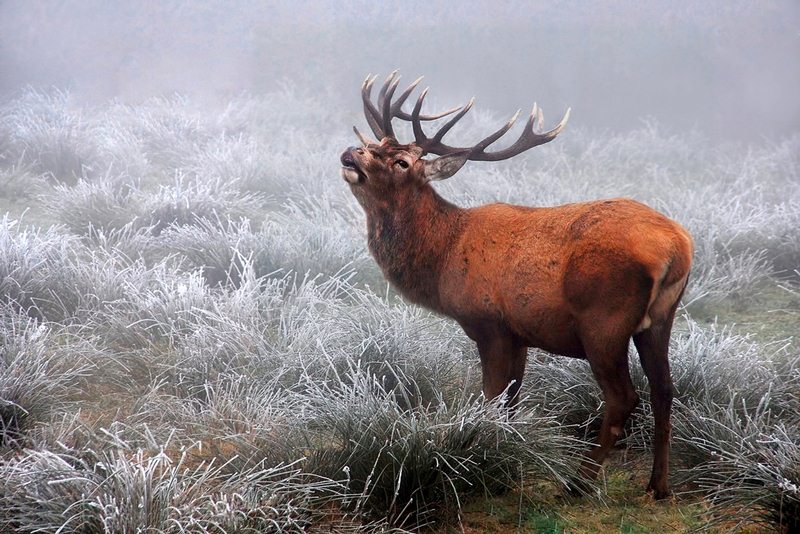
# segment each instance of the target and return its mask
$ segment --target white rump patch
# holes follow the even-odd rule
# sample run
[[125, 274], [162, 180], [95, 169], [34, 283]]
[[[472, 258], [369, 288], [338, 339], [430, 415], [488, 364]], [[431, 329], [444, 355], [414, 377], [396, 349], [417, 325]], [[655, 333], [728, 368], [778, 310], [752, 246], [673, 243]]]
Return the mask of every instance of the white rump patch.
[[642, 320], [637, 327], [635, 333], [638, 333], [648, 329], [652, 325], [652, 321], [648, 313], [646, 312]]

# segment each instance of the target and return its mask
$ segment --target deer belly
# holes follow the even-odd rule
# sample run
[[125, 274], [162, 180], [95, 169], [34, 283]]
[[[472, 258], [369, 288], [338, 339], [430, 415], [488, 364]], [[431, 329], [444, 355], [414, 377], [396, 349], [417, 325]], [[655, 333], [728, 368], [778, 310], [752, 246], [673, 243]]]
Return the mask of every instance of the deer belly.
[[554, 307], [536, 306], [529, 306], [522, 310], [516, 310], [507, 314], [505, 320], [512, 331], [524, 341], [527, 346], [538, 348], [554, 354], [573, 357], [584, 358], [584, 351], [577, 332], [576, 322], [573, 317], [562, 309]]
[[537, 293], [515, 292], [509, 289], [492, 288], [489, 284], [477, 286], [466, 284], [457, 291], [449, 292], [444, 313], [457, 320], [468, 333], [472, 330], [482, 331], [488, 329], [494, 330], [499, 329], [512, 332], [523, 341], [526, 346], [539, 348], [554, 354], [580, 358], [584, 357], [583, 348], [577, 333], [576, 323], [572, 315], [556, 302], [552, 302], [548, 295]]

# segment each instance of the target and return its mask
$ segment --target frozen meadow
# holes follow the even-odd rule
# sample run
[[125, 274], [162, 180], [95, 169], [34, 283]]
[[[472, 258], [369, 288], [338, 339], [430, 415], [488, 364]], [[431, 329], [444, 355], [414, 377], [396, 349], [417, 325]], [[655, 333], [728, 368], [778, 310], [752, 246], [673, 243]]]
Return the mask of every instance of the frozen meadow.
[[[0, 268], [0, 530], [11, 532], [371, 532], [457, 524], [466, 500], [514, 491], [534, 503], [564, 491], [599, 425], [602, 400], [586, 363], [531, 350], [521, 406], [513, 418], [481, 398], [478, 353], [455, 323], [402, 301], [387, 285], [367, 251], [363, 213], [339, 175], [338, 154], [356, 141], [349, 127], [363, 122], [359, 109], [331, 110], [321, 100], [289, 88], [212, 107], [182, 97], [154, 98], [137, 105], [82, 103], [66, 92], [27, 89], [0, 103]], [[671, 358], [675, 386], [673, 479], [684, 497], [709, 503], [698, 527], [761, 525], [800, 530], [800, 343], [795, 339], [800, 323], [800, 135], [750, 145], [713, 143], [696, 132], [677, 132], [650, 120], [625, 133], [568, 127], [557, 140], [503, 164], [470, 163], [459, 176], [435, 186], [446, 198], [463, 206], [500, 201], [540, 206], [623, 195], [641, 200], [683, 224], [695, 238], [695, 263], [672, 339]], [[625, 433], [624, 450], [648, 455], [652, 422], [645, 379], [633, 351], [631, 370], [643, 401]], [[486, 111], [467, 116], [453, 142], [479, 139], [503, 118]], [[608, 500], [603, 480], [579, 499]]]

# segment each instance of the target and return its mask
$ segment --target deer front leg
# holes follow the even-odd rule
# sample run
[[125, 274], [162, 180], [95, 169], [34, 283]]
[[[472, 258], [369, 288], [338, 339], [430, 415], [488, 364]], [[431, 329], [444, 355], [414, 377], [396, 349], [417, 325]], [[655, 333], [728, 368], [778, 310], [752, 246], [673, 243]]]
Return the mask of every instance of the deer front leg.
[[496, 398], [508, 388], [506, 406], [512, 408], [516, 405], [524, 373], [527, 356], [527, 348], [516, 340], [511, 334], [501, 334], [485, 335], [478, 338], [477, 343], [482, 365], [483, 389], [484, 396], [489, 400]]

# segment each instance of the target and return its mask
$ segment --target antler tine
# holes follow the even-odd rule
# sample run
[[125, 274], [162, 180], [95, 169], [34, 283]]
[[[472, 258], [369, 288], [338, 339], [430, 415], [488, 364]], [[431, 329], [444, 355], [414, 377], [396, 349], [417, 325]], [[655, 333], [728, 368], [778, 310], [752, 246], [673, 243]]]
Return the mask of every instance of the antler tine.
[[384, 82], [378, 95], [378, 106], [382, 108], [385, 97], [387, 91], [390, 86], [394, 80], [397, 76], [398, 70], [396, 69], [389, 74], [384, 81]]
[[[416, 87], [424, 78], [422, 75], [409, 85], [391, 105], [391, 118], [397, 117], [403, 120], [410, 121], [412, 116], [402, 110], [402, 106]], [[445, 117], [461, 109], [461, 105], [439, 113], [431, 115], [420, 115], [419, 119], [423, 121], [430, 121]], [[383, 107], [383, 100], [389, 89], [389, 82], [396, 76], [395, 84], [398, 84], [401, 77], [397, 75], [396, 69], [386, 81], [379, 96], [379, 106]]]
[[[434, 121], [437, 119], [451, 115], [460, 109], [461, 109], [461, 106], [456, 106], [440, 113], [437, 113], [433, 115], [420, 115], [418, 120], [425, 121]], [[410, 121], [412, 116], [400, 109], [398, 109], [395, 115], [398, 119], [402, 119], [405, 121]]]
[[353, 130], [356, 135], [359, 139], [362, 144], [362, 145], [366, 146], [370, 144], [371, 144], [371, 140], [361, 133], [356, 126], [353, 126]]
[[517, 120], [521, 110], [517, 110], [516, 112], [506, 124], [496, 131], [475, 145], [469, 151], [479, 153], [485, 151], [483, 150], [496, 141], [511, 129]]
[[475, 97], [472, 97], [467, 105], [463, 106], [460, 111], [439, 129], [432, 139], [433, 142], [439, 143], [446, 134], [473, 106], [475, 101]]
[[522, 133], [515, 143], [507, 148], [494, 152], [485, 152], [486, 146], [480, 147], [476, 146], [477, 150], [470, 154], [469, 159], [475, 161], [497, 161], [510, 158], [534, 147], [548, 142], [554, 139], [563, 129], [566, 125], [570, 114], [570, 109], [568, 109], [561, 121], [552, 129], [544, 133], [537, 133], [534, 129], [534, 125], [539, 126], [543, 120], [543, 114], [541, 108], [535, 106], [527, 123]]
[[381, 138], [385, 137], [381, 124], [381, 117], [380, 113], [371, 101], [371, 93], [372, 87], [378, 75], [373, 76], [368, 75], [362, 85], [362, 98], [365, 116], [368, 124], [376, 137]]
[[551, 139], [558, 135], [562, 131], [566, 125], [569, 119], [571, 111], [571, 108], [568, 108], [561, 120], [554, 128], [542, 135], [551, 137]]
[[416, 87], [422, 80], [425, 77], [420, 76], [410, 84], [392, 105], [393, 115], [397, 115], [398, 117], [402, 118], [401, 114], [402, 112], [401, 108], [402, 106]]
[[537, 130], [541, 130], [543, 122], [543, 113], [536, 102], [534, 103], [528, 123], [528, 125], [526, 125], [526, 129]]
[[[462, 109], [462, 106], [457, 106], [450, 109], [436, 114], [430, 115], [420, 115], [418, 120], [425, 121], [431, 121], [439, 119], [445, 117], [454, 113]], [[395, 115], [395, 116], [403, 120], [410, 121], [411, 119], [411, 115], [399, 109]]]
[[426, 151], [430, 151], [426, 147], [429, 140], [426, 136], [421, 126], [420, 120], [420, 113], [422, 105], [429, 89], [427, 86], [419, 95], [411, 114], [411, 119], [412, 127], [415, 138], [415, 143]]
[[369, 105], [370, 109], [376, 111], [371, 101], [371, 91], [375, 81], [378, 75], [373, 75], [369, 74], [362, 83], [362, 99], [364, 103]]
[[537, 119], [537, 118], [541, 116], [537, 103], [534, 103], [532, 110], [524, 127], [524, 131], [532, 130], [533, 131], [540, 129], [540, 124]]
[[393, 117], [392, 110], [392, 98], [398, 86], [400, 78], [398, 77], [394, 78], [394, 72], [393, 74], [393, 78], [387, 89], [386, 84], [382, 89], [383, 97], [382, 102], [379, 97], [379, 104], [382, 109], [382, 117], [384, 134], [388, 137], [394, 137], [394, 134], [391, 122]]

